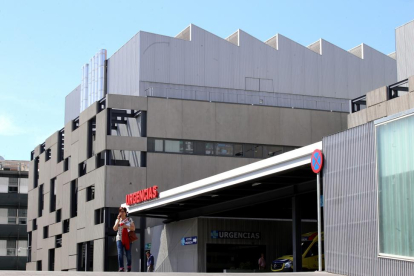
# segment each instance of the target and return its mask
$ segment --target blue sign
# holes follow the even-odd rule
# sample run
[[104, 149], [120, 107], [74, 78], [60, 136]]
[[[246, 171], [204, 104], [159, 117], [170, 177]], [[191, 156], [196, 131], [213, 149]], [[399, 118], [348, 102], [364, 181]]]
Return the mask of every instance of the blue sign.
[[186, 245], [190, 245], [197, 244], [197, 236], [193, 236], [195, 237], [184, 237], [181, 239], [181, 243], [183, 246]]
[[321, 170], [323, 166], [323, 156], [321, 151], [317, 149], [312, 153], [311, 160], [311, 167], [313, 172], [315, 173], [319, 173]]

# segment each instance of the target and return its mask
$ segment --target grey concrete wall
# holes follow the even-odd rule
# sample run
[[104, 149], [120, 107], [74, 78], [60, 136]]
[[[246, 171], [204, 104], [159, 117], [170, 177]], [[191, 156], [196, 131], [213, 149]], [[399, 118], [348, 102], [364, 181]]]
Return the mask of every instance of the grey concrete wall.
[[[293, 146], [302, 146], [319, 141], [325, 136], [346, 129], [346, 114], [342, 113], [311, 110], [271, 107], [218, 103], [156, 98], [148, 98], [148, 123], [147, 136], [151, 137], [200, 140], [267, 144]], [[299, 136], [298, 129], [302, 130]]]
[[151, 243], [151, 252], [155, 258], [155, 272], [197, 272], [198, 262], [198, 245], [181, 246], [181, 239], [184, 237], [198, 236], [197, 218], [188, 220], [158, 226], [151, 228], [147, 228], [146, 235], [146, 243]]
[[375, 120], [398, 113], [409, 109], [414, 108], [414, 76], [409, 78], [409, 85], [409, 93], [403, 94], [396, 98], [389, 100], [387, 98], [387, 87], [382, 87], [369, 92], [366, 96], [367, 104], [367, 108], [354, 113], [348, 114], [348, 128], [351, 128], [362, 125]]
[[374, 124], [371, 122], [328, 137], [323, 139], [323, 152], [326, 160], [323, 171], [324, 209], [325, 253], [325, 267], [328, 272], [351, 276], [356, 275], [389, 276], [396, 275], [400, 276], [411, 275], [414, 270], [414, 262], [399, 260], [378, 257], [378, 214], [377, 197], [378, 187], [376, 179], [376, 157]]
[[147, 153], [147, 182], [149, 186], [156, 185], [159, 187], [159, 191], [164, 191], [198, 180], [226, 171], [232, 169], [258, 161], [258, 159], [226, 157], [206, 156], [169, 154]]

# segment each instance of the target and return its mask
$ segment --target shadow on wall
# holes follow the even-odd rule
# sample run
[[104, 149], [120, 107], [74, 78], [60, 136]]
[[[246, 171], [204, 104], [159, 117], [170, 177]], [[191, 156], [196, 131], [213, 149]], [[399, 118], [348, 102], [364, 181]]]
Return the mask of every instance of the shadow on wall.
[[148, 240], [151, 240], [151, 252], [155, 259], [155, 272], [197, 272], [198, 269], [197, 264], [197, 244], [184, 246], [181, 243], [181, 238], [186, 237], [197, 236], [197, 219], [189, 219], [189, 220], [163, 225], [157, 226], [147, 229], [147, 232], [150, 236]]

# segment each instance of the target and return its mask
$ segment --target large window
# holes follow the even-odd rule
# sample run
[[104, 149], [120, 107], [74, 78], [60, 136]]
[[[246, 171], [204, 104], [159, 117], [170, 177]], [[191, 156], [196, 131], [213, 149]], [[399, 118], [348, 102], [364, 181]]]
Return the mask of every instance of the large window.
[[142, 111], [132, 110], [110, 109], [109, 113], [110, 127], [109, 134], [115, 136], [138, 137], [145, 137], [146, 135], [145, 125], [146, 119], [146, 112]]
[[182, 154], [211, 155], [229, 157], [263, 158], [272, 157], [296, 148], [298, 147], [286, 146], [262, 145], [250, 144], [243, 144], [223, 142], [194, 141], [184, 140], [160, 139], [156, 138], [148, 138], [148, 152], [158, 152]]
[[56, 178], [52, 178], [50, 182], [50, 212], [54, 212], [56, 209]]
[[396, 120], [383, 123], [376, 126], [377, 169], [378, 177], [378, 195], [379, 217], [379, 251], [381, 255], [387, 255], [414, 258], [414, 239], [413, 239], [414, 227], [414, 148], [412, 140], [414, 133], [414, 116], [408, 116]]
[[137, 151], [117, 150], [110, 150], [110, 165], [119, 166], [140, 167], [141, 167], [141, 152]]

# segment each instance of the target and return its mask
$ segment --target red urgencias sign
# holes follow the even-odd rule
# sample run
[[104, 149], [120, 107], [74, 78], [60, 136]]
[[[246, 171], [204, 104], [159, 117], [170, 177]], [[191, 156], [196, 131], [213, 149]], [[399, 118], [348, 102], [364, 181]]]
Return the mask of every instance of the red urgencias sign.
[[132, 205], [140, 203], [151, 200], [157, 198], [159, 194], [157, 190], [159, 188], [156, 186], [154, 186], [126, 195], [126, 205]]

